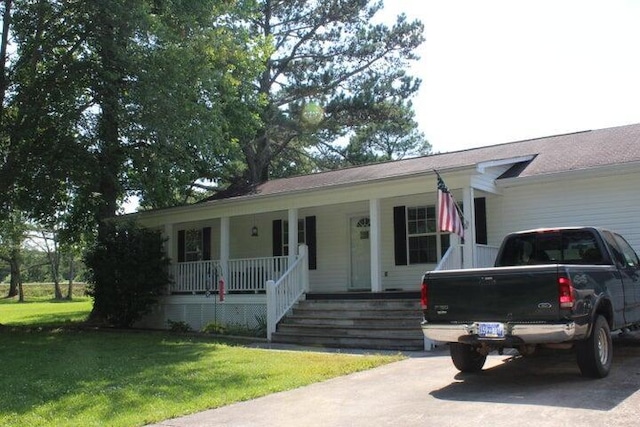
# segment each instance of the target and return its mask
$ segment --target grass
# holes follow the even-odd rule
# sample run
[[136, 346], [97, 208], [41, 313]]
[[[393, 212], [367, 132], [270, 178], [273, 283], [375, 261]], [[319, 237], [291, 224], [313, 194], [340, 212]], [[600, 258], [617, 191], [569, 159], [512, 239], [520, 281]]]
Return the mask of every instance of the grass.
[[[17, 297], [0, 299], [0, 324], [15, 326], [52, 326], [84, 322], [92, 308], [92, 299], [84, 295], [84, 285], [75, 286], [74, 294], [79, 295], [70, 300], [57, 301], [53, 299], [53, 284], [27, 284], [23, 286], [25, 295], [25, 302], [19, 304]], [[2, 284], [0, 288], [0, 296], [7, 295], [9, 286]]]
[[2, 299], [0, 308], [0, 347], [3, 356], [0, 367], [0, 426], [137, 426], [294, 388], [399, 360], [401, 356], [367, 355], [363, 356], [309, 352], [275, 351], [244, 347], [206, 337], [177, 335], [166, 332], [144, 333], [53, 327], [57, 322], [62, 326], [81, 322], [90, 310], [90, 301], [79, 301], [55, 303], [44, 301], [20, 304]]

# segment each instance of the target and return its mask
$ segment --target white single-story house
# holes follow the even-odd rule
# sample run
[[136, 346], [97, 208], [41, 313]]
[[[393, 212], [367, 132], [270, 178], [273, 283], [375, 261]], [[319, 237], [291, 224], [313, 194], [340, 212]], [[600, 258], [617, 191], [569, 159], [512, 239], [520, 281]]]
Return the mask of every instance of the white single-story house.
[[[143, 226], [161, 229], [167, 239], [167, 252], [172, 261], [173, 282], [158, 309], [143, 322], [148, 326], [166, 327], [168, 320], [189, 322], [196, 330], [213, 319], [249, 325], [262, 315], [273, 325], [305, 293], [329, 293], [418, 291], [422, 273], [438, 268], [465, 268], [491, 266], [500, 243], [508, 232], [539, 227], [585, 225], [605, 227], [621, 233], [637, 251], [640, 247], [640, 124], [541, 138], [269, 181], [259, 185], [248, 194], [184, 206], [132, 214]], [[437, 180], [436, 169], [464, 211], [467, 226], [463, 243], [456, 235], [439, 232], [436, 223]], [[278, 310], [268, 314], [267, 306]]]

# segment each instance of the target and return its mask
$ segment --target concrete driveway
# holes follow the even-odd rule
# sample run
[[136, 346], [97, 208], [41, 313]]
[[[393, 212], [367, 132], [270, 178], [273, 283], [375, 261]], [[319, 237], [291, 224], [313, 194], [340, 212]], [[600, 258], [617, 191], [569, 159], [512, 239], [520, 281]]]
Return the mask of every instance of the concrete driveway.
[[446, 349], [413, 355], [408, 359], [381, 367], [293, 390], [159, 423], [154, 426], [246, 426], [266, 427], [358, 426], [569, 426], [640, 426], [640, 332], [629, 336], [614, 338], [614, 360], [612, 372], [606, 379], [592, 380], [581, 377], [572, 352], [544, 351], [528, 358], [490, 355], [482, 373], [473, 375], [459, 373], [452, 365]]

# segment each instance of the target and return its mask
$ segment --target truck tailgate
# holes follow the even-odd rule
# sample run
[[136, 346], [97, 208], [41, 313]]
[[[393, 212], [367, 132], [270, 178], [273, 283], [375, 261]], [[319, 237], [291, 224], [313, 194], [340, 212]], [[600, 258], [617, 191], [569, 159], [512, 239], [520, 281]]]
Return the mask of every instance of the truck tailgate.
[[491, 269], [479, 269], [440, 271], [428, 273], [425, 277], [428, 287], [428, 301], [427, 320], [431, 322], [452, 322], [495, 321], [499, 322], [518, 321], [536, 322], [555, 321], [561, 317], [558, 299], [558, 265], [541, 265], [540, 266], [506, 267]]

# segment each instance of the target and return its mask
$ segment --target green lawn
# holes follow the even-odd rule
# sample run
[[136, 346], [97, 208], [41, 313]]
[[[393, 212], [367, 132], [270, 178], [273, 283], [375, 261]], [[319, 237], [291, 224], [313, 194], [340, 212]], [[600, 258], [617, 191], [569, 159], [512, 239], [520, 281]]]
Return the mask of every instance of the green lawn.
[[[244, 347], [222, 342], [209, 337], [183, 336], [167, 333], [95, 331], [63, 327], [68, 324], [81, 322], [91, 309], [90, 300], [56, 303], [44, 301], [22, 304], [1, 299], [0, 311], [0, 349], [2, 356], [0, 367], [0, 426], [136, 426], [285, 390], [399, 360], [401, 356], [368, 355], [364, 356], [308, 352], [272, 351]], [[60, 328], [50, 327], [56, 323], [61, 324]]]

